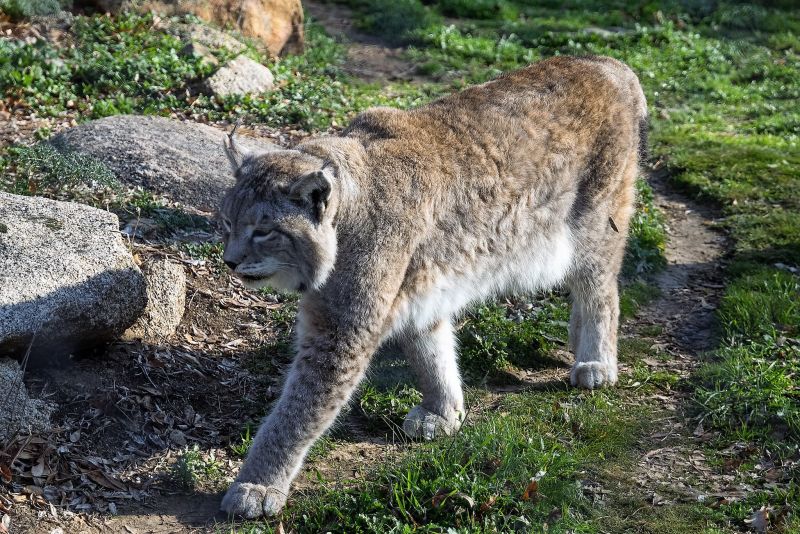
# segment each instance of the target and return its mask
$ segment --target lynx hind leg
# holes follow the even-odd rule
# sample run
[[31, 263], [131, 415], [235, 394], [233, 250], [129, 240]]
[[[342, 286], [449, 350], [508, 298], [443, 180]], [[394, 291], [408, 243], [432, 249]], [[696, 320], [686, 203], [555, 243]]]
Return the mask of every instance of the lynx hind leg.
[[607, 274], [600, 279], [580, 281], [571, 284], [573, 316], [570, 321], [570, 342], [575, 355], [575, 362], [570, 375], [571, 385], [591, 389], [614, 385], [617, 381], [617, 334], [619, 309], [616, 273], [613, 276]]
[[400, 341], [404, 352], [417, 378], [418, 384], [423, 394], [422, 403], [411, 410], [404, 421], [403, 430], [410, 438], [429, 440], [453, 434], [459, 429], [464, 418], [464, 405], [460, 374], [457, 365], [456, 344], [453, 329], [449, 320], [442, 320], [423, 330], [412, 328], [402, 334]]

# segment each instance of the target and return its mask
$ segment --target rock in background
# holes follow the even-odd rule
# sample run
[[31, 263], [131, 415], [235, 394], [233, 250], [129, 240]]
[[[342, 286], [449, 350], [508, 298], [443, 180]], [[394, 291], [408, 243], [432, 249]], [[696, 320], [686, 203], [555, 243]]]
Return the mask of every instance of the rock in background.
[[205, 89], [209, 94], [220, 97], [233, 96], [255, 95], [270, 90], [274, 83], [274, 77], [267, 67], [245, 56], [238, 56], [220, 69], [205, 81]]
[[303, 22], [303, 10], [300, 0], [99, 0], [77, 0], [76, 5], [85, 4], [94, 5], [107, 12], [114, 14], [124, 11], [151, 12], [170, 16], [175, 15], [192, 14], [205, 21], [214, 23], [221, 27], [231, 27], [263, 43], [266, 49], [274, 56], [303, 52], [304, 45]]
[[0, 355], [23, 355], [30, 344], [40, 358], [52, 358], [82, 350], [118, 338], [141, 314], [147, 302], [145, 279], [122, 240], [117, 215], [80, 204], [0, 193]]
[[[223, 149], [223, 141], [227, 132], [202, 124], [188, 123], [162, 117], [124, 115], [109, 117], [83, 124], [55, 136], [49, 141], [57, 148], [90, 155], [104, 163], [122, 183], [143, 188], [167, 197], [174, 201], [206, 211], [216, 211], [224, 192], [235, 183], [231, 167]], [[246, 150], [264, 152], [275, 149], [275, 145], [265, 141], [238, 136], [237, 143]]]
[[148, 302], [144, 312], [132, 327], [125, 332], [122, 339], [129, 340], [140, 340], [151, 343], [158, 343], [174, 334], [183, 316], [185, 306], [186, 284], [186, 277], [183, 267], [164, 258], [151, 258], [145, 262], [141, 269], [146, 280]]
[[208, 48], [223, 48], [233, 53], [238, 54], [246, 50], [246, 45], [227, 33], [216, 28], [199, 23], [174, 23], [167, 27], [167, 31], [177, 37], [182, 41], [199, 45]]

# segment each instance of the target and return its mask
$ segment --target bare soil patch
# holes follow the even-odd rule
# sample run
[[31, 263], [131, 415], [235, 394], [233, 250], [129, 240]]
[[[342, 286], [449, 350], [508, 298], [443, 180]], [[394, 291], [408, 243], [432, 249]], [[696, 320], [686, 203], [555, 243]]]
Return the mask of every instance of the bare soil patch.
[[416, 74], [416, 65], [405, 58], [402, 47], [392, 47], [378, 37], [366, 34], [358, 29], [354, 21], [354, 15], [351, 9], [344, 5], [306, 1], [304, 7], [314, 20], [321, 24], [329, 35], [344, 43], [347, 48], [347, 59], [343, 67], [346, 73], [369, 82], [384, 83], [390, 81], [423, 81], [425, 78]]

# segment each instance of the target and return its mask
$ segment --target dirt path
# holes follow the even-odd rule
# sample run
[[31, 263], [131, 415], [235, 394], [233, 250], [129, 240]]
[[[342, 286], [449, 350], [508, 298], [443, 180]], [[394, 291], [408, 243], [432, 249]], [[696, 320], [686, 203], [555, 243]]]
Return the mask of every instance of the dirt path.
[[[646, 361], [652, 372], [667, 371], [687, 379], [700, 362], [699, 356], [716, 346], [717, 332], [715, 311], [722, 293], [722, 263], [725, 250], [725, 237], [713, 229], [714, 211], [696, 203], [670, 187], [666, 171], [650, 173], [649, 182], [653, 188], [657, 207], [665, 214], [668, 236], [666, 249], [667, 267], [656, 276], [655, 283], [661, 292], [660, 296], [639, 313], [635, 320], [625, 325], [622, 330], [635, 337], [643, 328], [657, 326], [662, 332], [653, 346], [666, 357]], [[711, 499], [733, 498], [739, 494], [739, 489], [731, 486], [728, 479], [710, 467], [701, 447], [709, 437], [691, 416], [689, 392], [680, 388], [655, 394], [648, 399], [656, 409], [649, 434], [639, 443], [640, 454], [633, 477], [640, 492], [654, 505], [667, 505], [679, 502], [696, 502]]]
[[661, 297], [650, 306], [646, 315], [665, 329], [675, 347], [692, 356], [716, 346], [715, 317], [714, 311], [722, 289], [721, 261], [725, 250], [725, 239], [719, 232], [712, 229], [714, 218], [712, 210], [696, 203], [670, 189], [666, 172], [653, 172], [649, 181], [654, 190], [657, 205], [666, 217], [669, 238], [666, 249], [667, 267], [657, 276], [656, 283], [661, 292]]
[[340, 4], [324, 3], [317, 1], [304, 1], [303, 4], [310, 17], [324, 27], [327, 33], [336, 39], [345, 43], [347, 47], [347, 59], [343, 67], [348, 74], [368, 82], [384, 83], [390, 81], [423, 81], [424, 78], [415, 74], [416, 66], [403, 56], [403, 49], [390, 46], [379, 38], [360, 31], [355, 23], [352, 10], [348, 7]]

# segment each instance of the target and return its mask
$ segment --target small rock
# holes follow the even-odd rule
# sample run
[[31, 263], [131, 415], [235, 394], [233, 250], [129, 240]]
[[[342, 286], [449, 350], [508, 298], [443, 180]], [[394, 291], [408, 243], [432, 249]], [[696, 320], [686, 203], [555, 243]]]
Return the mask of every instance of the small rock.
[[123, 339], [129, 340], [138, 339], [152, 343], [157, 343], [174, 334], [183, 316], [185, 304], [186, 284], [186, 277], [183, 267], [164, 258], [154, 258], [145, 263], [141, 268], [146, 281], [148, 302], [144, 312], [132, 327], [125, 332]]
[[218, 97], [251, 95], [260, 94], [273, 88], [275, 78], [267, 67], [245, 56], [239, 56], [221, 68], [205, 82], [205, 88], [211, 94]]
[[13, 359], [0, 359], [0, 414], [4, 414], [0, 418], [0, 442], [13, 438], [14, 434], [18, 432], [29, 433], [27, 432], [39, 433], [46, 432], [50, 427], [50, 417], [55, 409], [55, 406], [44, 401], [30, 398], [23, 380], [23, 373], [18, 362]]
[[246, 45], [237, 39], [222, 31], [206, 25], [200, 24], [174, 24], [167, 30], [183, 41], [198, 45], [203, 47], [207, 50], [210, 48], [223, 48], [235, 54], [240, 54], [246, 50]]

